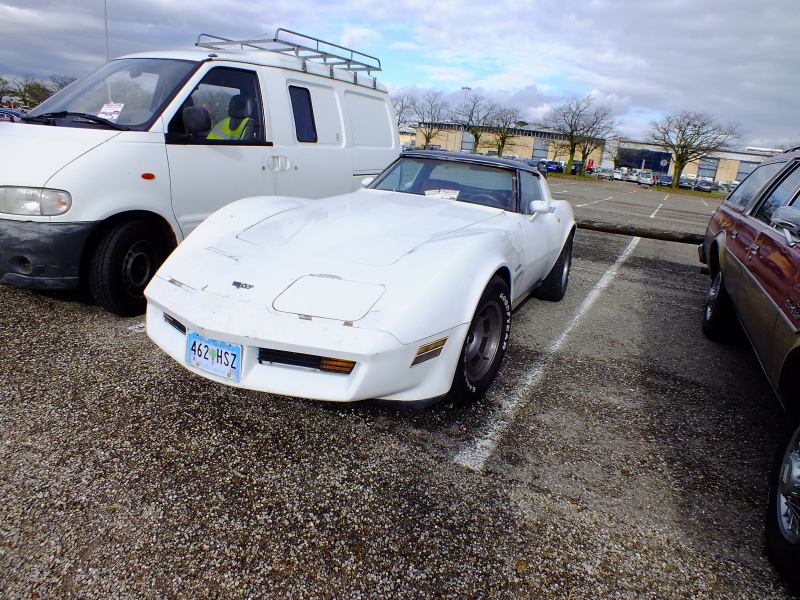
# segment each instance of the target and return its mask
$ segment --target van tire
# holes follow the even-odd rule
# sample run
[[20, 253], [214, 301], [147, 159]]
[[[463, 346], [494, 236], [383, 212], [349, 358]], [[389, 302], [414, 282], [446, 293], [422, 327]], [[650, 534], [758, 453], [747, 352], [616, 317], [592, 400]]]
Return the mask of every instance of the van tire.
[[89, 281], [92, 294], [99, 305], [110, 312], [122, 317], [138, 316], [145, 312], [146, 304], [144, 289], [168, 254], [168, 246], [160, 235], [156, 225], [143, 221], [134, 221], [119, 225], [108, 231], [101, 240], [92, 257], [89, 274]]

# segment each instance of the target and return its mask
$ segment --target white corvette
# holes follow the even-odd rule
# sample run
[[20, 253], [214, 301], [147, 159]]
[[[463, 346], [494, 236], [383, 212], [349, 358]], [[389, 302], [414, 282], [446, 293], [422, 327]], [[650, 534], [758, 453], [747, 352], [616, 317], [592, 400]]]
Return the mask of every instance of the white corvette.
[[233, 386], [291, 396], [333, 401], [374, 399], [424, 405], [447, 396], [461, 404], [483, 396], [501, 364], [508, 341], [512, 310], [531, 293], [546, 300], [560, 300], [567, 289], [575, 225], [570, 204], [552, 199], [546, 182], [536, 169], [523, 163], [473, 155], [438, 152], [406, 152], [365, 188], [345, 195], [316, 200], [281, 197], [252, 197], [235, 202], [214, 213], [172, 253], [147, 287], [147, 332], [154, 342], [185, 367], [207, 378]]

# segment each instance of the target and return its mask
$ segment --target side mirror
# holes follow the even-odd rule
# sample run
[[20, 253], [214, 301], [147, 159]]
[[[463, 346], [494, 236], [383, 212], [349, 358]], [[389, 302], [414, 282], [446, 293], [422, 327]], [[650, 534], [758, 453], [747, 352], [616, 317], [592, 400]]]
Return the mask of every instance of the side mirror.
[[204, 134], [211, 130], [211, 117], [209, 111], [205, 108], [200, 106], [196, 107], [184, 107], [183, 114], [184, 128], [187, 134]]
[[556, 207], [549, 202], [542, 200], [534, 200], [530, 202], [529, 209], [530, 214], [534, 215], [546, 213], [551, 213], [555, 211]]
[[776, 209], [773, 213], [771, 219], [771, 223], [776, 226], [783, 229], [788, 246], [794, 246], [796, 243], [792, 236], [800, 238], [800, 208], [792, 206], [783, 206]]
[[366, 188], [367, 187], [375, 180], [375, 177], [367, 177], [363, 179], [362, 179], [361, 183], [362, 187]]

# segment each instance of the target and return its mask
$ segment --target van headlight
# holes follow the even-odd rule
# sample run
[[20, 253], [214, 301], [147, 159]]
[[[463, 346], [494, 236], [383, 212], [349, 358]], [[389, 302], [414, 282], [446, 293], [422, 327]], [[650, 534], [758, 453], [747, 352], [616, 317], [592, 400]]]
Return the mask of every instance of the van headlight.
[[66, 213], [71, 208], [71, 196], [67, 191], [53, 189], [5, 186], [0, 186], [0, 212], [8, 214], [39, 216], [53, 216]]

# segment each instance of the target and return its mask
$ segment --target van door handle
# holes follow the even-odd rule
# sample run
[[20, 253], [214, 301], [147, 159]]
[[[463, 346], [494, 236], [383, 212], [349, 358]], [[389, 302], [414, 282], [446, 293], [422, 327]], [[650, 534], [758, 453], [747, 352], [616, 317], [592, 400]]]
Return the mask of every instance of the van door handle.
[[288, 171], [291, 165], [288, 157], [280, 155], [272, 155], [267, 157], [267, 168], [273, 171]]

